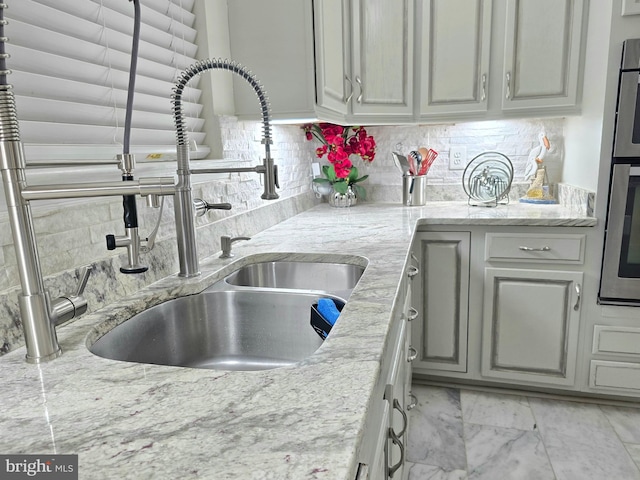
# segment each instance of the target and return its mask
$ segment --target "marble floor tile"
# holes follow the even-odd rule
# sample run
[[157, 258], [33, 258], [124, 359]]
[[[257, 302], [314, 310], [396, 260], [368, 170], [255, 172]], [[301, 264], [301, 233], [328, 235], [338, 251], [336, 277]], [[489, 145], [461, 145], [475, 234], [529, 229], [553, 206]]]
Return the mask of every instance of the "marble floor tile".
[[463, 436], [463, 427], [459, 393], [457, 389], [438, 388], [417, 385], [413, 385], [412, 391], [418, 399], [418, 405], [410, 411], [410, 424], [407, 457], [407, 461], [439, 467], [447, 471], [466, 470], [466, 457]]
[[408, 479], [411, 480], [467, 480], [467, 473], [463, 470], [459, 470], [447, 471], [440, 467], [422, 464], [407, 462], [406, 466], [409, 470]]
[[640, 480], [640, 472], [598, 405], [536, 398], [528, 398], [549, 458], [558, 480]]
[[510, 429], [465, 423], [464, 429], [466, 442], [469, 480], [556, 480], [538, 431], [527, 431], [519, 429]]
[[621, 440], [626, 443], [640, 444], [640, 409], [601, 405], [600, 408]]
[[523, 396], [508, 395], [496, 393], [491, 393], [465, 390], [461, 390], [461, 401], [463, 420], [466, 424], [468, 423], [524, 430], [533, 430], [535, 425], [535, 420], [531, 411], [527, 398]]

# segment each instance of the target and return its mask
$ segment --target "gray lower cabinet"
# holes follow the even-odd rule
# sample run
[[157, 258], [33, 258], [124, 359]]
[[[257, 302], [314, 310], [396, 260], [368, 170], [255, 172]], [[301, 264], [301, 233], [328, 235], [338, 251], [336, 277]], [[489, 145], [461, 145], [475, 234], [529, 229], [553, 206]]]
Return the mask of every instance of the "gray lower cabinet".
[[598, 324], [593, 325], [593, 336], [592, 347], [589, 358], [589, 389], [599, 393], [637, 397], [640, 393], [640, 327], [638, 327], [638, 315], [636, 311], [637, 307], [615, 307], [607, 306], [598, 318]]
[[415, 276], [413, 302], [417, 317], [412, 326], [412, 344], [418, 354], [413, 366], [415, 378], [474, 382], [492, 385], [512, 385], [575, 390], [582, 302], [585, 237], [580, 231], [558, 228], [513, 227], [509, 228], [478, 226], [446, 230], [447, 226], [430, 226], [416, 233], [412, 251], [420, 265], [420, 273]]
[[414, 290], [421, 293], [414, 295], [413, 305], [419, 313], [413, 325], [413, 345], [418, 355], [413, 367], [418, 372], [436, 371], [467, 372], [467, 356], [468, 298], [470, 262], [470, 232], [419, 232], [416, 237], [413, 250], [420, 262], [420, 272], [414, 279]]
[[415, 399], [410, 392], [412, 375], [412, 362], [415, 358], [415, 351], [411, 345], [411, 323], [415, 317], [411, 304], [413, 279], [418, 271], [415, 265], [410, 265], [398, 293], [398, 310], [394, 318], [381, 366], [381, 373], [376, 386], [365, 428], [365, 432], [359, 454], [360, 462], [356, 480], [407, 480], [408, 470], [405, 465], [409, 423], [408, 411], [415, 406]]
[[582, 272], [533, 269], [485, 268], [482, 346], [482, 377], [513, 381], [540, 382], [569, 386], [574, 385], [580, 316], [580, 287], [583, 281]]

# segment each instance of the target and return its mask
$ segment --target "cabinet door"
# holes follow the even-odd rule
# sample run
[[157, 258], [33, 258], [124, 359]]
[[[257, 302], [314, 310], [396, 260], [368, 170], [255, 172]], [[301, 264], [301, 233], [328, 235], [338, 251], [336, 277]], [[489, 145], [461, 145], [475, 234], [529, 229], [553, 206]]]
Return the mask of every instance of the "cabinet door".
[[391, 117], [398, 115], [409, 118], [413, 117], [413, 9], [413, 0], [353, 0], [352, 27], [352, 76], [351, 80], [354, 84], [354, 95], [351, 102], [353, 116], [368, 115]]
[[353, 86], [349, 82], [347, 65], [349, 57], [349, 13], [347, 0], [314, 0], [314, 20], [316, 75], [316, 98], [317, 105], [342, 114], [347, 114], [347, 107], [350, 96], [353, 92]]
[[[295, 0], [272, 0], [268, 2], [261, 0], [245, 0], [241, 2], [224, 2], [228, 4], [230, 55], [233, 60], [241, 63], [251, 71], [263, 85], [271, 105], [272, 119], [308, 118], [315, 115], [315, 79], [313, 53], [314, 44], [313, 29], [313, 11], [310, 2]], [[225, 72], [214, 72], [210, 75], [223, 75], [233, 81], [234, 88], [235, 113], [240, 119], [261, 119], [261, 111], [255, 92], [242, 77]]]
[[413, 364], [414, 370], [424, 374], [434, 370], [467, 372], [467, 344], [470, 232], [422, 232], [417, 234], [417, 253], [421, 261], [420, 273], [414, 280], [414, 303], [419, 312], [418, 318], [413, 321], [413, 346], [418, 350], [418, 357]]
[[479, 113], [487, 111], [487, 100], [491, 30], [492, 0], [422, 0], [422, 10], [419, 14], [422, 21], [422, 28], [415, 33], [420, 39], [420, 115], [426, 116], [467, 113]]
[[582, 272], [543, 270], [486, 268], [483, 319], [482, 375], [486, 377], [570, 386], [574, 383], [580, 312], [580, 293], [583, 276]]
[[504, 61], [503, 96], [502, 106], [503, 110], [558, 107], [565, 108], [577, 105], [584, 4], [584, 0], [508, 0]]

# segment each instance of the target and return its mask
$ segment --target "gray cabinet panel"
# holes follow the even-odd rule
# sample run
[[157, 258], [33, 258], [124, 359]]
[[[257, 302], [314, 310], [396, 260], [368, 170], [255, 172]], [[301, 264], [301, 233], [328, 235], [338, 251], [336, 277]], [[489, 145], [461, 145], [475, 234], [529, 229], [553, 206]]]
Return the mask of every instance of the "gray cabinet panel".
[[467, 372], [467, 341], [470, 233], [466, 232], [426, 232], [417, 234], [417, 249], [419, 253], [421, 273], [416, 280], [414, 302], [420, 315], [414, 322], [414, 346], [418, 352], [418, 358], [414, 365], [414, 370], [428, 369]]

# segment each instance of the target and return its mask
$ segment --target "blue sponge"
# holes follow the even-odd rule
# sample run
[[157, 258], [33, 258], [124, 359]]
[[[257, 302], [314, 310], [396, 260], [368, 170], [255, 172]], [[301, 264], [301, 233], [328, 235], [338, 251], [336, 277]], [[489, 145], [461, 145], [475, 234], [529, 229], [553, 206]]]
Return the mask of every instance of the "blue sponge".
[[324, 319], [333, 326], [340, 314], [340, 312], [332, 299], [328, 298], [319, 298], [318, 301], [318, 305], [317, 309]]

